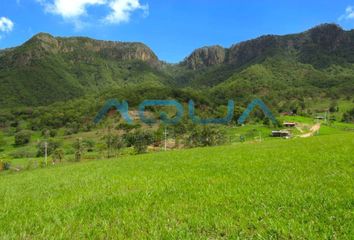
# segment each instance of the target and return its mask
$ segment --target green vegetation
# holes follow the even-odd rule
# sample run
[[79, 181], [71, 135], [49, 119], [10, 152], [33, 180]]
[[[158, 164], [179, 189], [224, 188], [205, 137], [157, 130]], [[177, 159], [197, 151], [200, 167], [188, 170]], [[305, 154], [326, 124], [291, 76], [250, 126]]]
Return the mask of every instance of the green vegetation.
[[[47, 34], [38, 34], [21, 46], [0, 53], [0, 195], [2, 204], [0, 210], [0, 239], [47, 239], [51, 237], [77, 239], [86, 238], [143, 239], [349, 239], [353, 234], [353, 210], [354, 100], [354, 32], [341, 30], [337, 25], [322, 25], [303, 33], [285, 36], [265, 36], [236, 45], [227, 49], [217, 46], [198, 49], [179, 64], [173, 65], [159, 61], [154, 53], [144, 44], [99, 41], [86, 38], [55, 38]], [[184, 117], [178, 125], [166, 126], [160, 121], [162, 111], [172, 118], [176, 115], [176, 109], [169, 107], [147, 107], [145, 114], [158, 121], [154, 126], [139, 123], [137, 107], [145, 99], [175, 99], [185, 107]], [[192, 99], [196, 104], [196, 114], [201, 118], [221, 118], [225, 116], [227, 100], [233, 99], [236, 104], [232, 121], [227, 125], [199, 126], [192, 124], [188, 116], [187, 103]], [[98, 125], [93, 124], [93, 119], [108, 99], [127, 100], [129, 104], [129, 115], [135, 120], [132, 125], [127, 124], [116, 111], [110, 111]], [[253, 98], [261, 98], [280, 122], [274, 126], [258, 107], [251, 114], [245, 125], [238, 125], [237, 120]], [[291, 139], [271, 138], [272, 130], [287, 130]], [[283, 122], [295, 122], [295, 127], [283, 126]]]
[[350, 123], [354, 123], [354, 108], [348, 111], [343, 114], [343, 118], [342, 121], [345, 122]]
[[154, 143], [154, 138], [153, 133], [152, 133], [148, 131], [136, 130], [138, 131], [130, 132], [128, 133], [123, 136], [126, 143], [128, 147], [131, 146], [132, 146], [137, 154], [145, 153], [147, 150], [148, 146]]
[[24, 130], [22, 131], [21, 131], [15, 134], [15, 142], [14, 144], [18, 146], [24, 145], [29, 143], [31, 138], [31, 132], [29, 131]]
[[188, 134], [187, 145], [191, 147], [197, 147], [214, 146], [223, 144], [225, 141], [225, 134], [219, 129], [214, 127], [214, 128], [207, 126], [202, 127], [198, 126], [193, 126], [190, 130], [189, 128]]
[[125, 157], [118, 160], [103, 160], [31, 171], [1, 176], [0, 193], [2, 200], [0, 227], [3, 238], [26, 238], [47, 239], [50, 235], [65, 238], [114, 238], [118, 239], [167, 238], [195, 239], [200, 238], [275, 238], [288, 239], [293, 238], [326, 239], [330, 238], [349, 239], [353, 232], [352, 200], [354, 195], [353, 189], [352, 164], [354, 134], [343, 134], [336, 137], [325, 136], [287, 141], [267, 141], [256, 145], [247, 143], [230, 146], [195, 149]]
[[[217, 104], [225, 103], [229, 99], [234, 99], [243, 104], [255, 97], [261, 97], [271, 103], [287, 100], [297, 100], [296, 106], [305, 107], [304, 102], [306, 98], [333, 100], [340, 98], [352, 97], [354, 90], [353, 66], [354, 62], [354, 31], [345, 31], [338, 26], [330, 24], [323, 24], [303, 33], [284, 36], [265, 36], [235, 45], [228, 49], [217, 47], [206, 47], [195, 51], [180, 64], [173, 65], [159, 61], [154, 53], [146, 46], [140, 43], [105, 42], [86, 38], [55, 38], [47, 34], [38, 34], [21, 46], [4, 52], [0, 56], [0, 107], [5, 108], [23, 106], [46, 106], [53, 103], [89, 96], [94, 100], [104, 96], [131, 98], [135, 102], [154, 95], [147, 91], [131, 90], [137, 88], [164, 88], [161, 95], [179, 90], [184, 90], [177, 95], [170, 93], [169, 97], [188, 97], [183, 93], [188, 92], [197, 95], [203, 90], [202, 98]], [[121, 95], [119, 91], [126, 91]]]

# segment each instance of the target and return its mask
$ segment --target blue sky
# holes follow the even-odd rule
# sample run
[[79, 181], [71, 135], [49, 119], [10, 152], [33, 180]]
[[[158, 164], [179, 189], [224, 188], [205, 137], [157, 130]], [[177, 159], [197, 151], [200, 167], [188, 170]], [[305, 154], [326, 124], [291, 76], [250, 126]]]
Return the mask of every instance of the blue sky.
[[283, 34], [300, 32], [322, 23], [336, 23], [347, 29], [354, 29], [354, 0], [317, 0], [313, 1], [295, 0], [203, 0], [0, 0], [0, 49], [19, 45], [38, 32], [47, 32], [55, 36], [86, 36], [98, 39], [121, 41], [136, 41], [143, 42], [153, 49], [160, 59], [169, 62], [178, 62], [191, 53], [194, 49], [204, 46], [217, 44], [227, 47], [235, 43], [257, 37], [264, 34]]

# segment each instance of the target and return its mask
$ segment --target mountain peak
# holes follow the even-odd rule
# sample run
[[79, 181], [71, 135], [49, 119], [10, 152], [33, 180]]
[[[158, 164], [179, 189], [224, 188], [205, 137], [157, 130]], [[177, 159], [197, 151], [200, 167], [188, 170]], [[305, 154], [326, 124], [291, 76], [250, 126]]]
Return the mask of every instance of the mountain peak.
[[332, 51], [339, 47], [339, 46], [343, 44], [347, 44], [349, 40], [348, 36], [344, 30], [338, 25], [334, 24], [321, 24], [307, 31], [307, 33], [314, 44], [316, 44], [323, 50]]
[[35, 34], [32, 38], [27, 41], [27, 43], [39, 42], [44, 43], [50, 44], [57, 43], [57, 42], [56, 38], [51, 35], [50, 34], [41, 32], [42, 33]]
[[154, 66], [159, 66], [159, 61], [156, 55], [149, 47], [142, 43], [134, 42], [127, 42], [109, 41], [97, 40], [85, 37], [55, 37], [47, 33], [39, 33], [35, 35], [21, 46], [15, 49], [10, 54], [17, 52], [14, 57], [10, 57], [12, 63], [20, 66], [30, 64], [33, 59], [39, 59], [44, 58], [52, 54], [67, 55], [74, 61], [82, 59], [86, 59], [86, 61], [92, 60], [96, 57], [109, 58], [116, 61], [135, 60], [146, 62]]
[[309, 30], [309, 32], [317, 31], [332, 32], [330, 31], [337, 32], [344, 31], [340, 25], [333, 23], [323, 23], [325, 24], [321, 24], [314, 27]]
[[40, 32], [36, 34], [31, 38], [39, 39], [52, 38], [54, 38], [51, 34], [43, 32]]
[[203, 47], [196, 50], [188, 57], [186, 58], [185, 63], [189, 68], [193, 69], [197, 69], [223, 63], [225, 61], [226, 53], [225, 49], [222, 47], [218, 45], [214, 45], [214, 46], [207, 47]]

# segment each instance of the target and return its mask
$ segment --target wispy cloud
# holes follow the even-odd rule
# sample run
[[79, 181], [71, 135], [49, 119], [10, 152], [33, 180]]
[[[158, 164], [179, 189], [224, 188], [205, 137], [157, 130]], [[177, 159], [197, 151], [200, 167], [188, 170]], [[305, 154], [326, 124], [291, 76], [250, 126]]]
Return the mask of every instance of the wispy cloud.
[[348, 6], [346, 9], [344, 14], [340, 16], [338, 20], [340, 21], [347, 20], [354, 20], [354, 6]]
[[14, 27], [14, 24], [9, 18], [5, 17], [1, 17], [0, 20], [0, 39], [2, 39], [3, 35], [1, 34], [5, 33], [8, 33], [12, 31]]
[[104, 6], [109, 9], [109, 14], [101, 18], [101, 22], [105, 23], [114, 24], [125, 23], [130, 21], [132, 13], [137, 10], [143, 10], [145, 17], [148, 13], [148, 4], [144, 5], [139, 2], [139, 0], [35, 0], [39, 3], [44, 7], [45, 11], [52, 14], [59, 15], [64, 19], [74, 23], [76, 28], [81, 28], [90, 23], [85, 23], [81, 17], [88, 16], [87, 7]]

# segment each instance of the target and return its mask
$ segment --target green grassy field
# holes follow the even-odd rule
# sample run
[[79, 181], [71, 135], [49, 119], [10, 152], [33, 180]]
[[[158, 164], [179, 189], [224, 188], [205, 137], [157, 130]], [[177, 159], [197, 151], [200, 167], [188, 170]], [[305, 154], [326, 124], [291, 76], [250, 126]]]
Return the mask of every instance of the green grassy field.
[[75, 164], [70, 164], [16, 173], [4, 174], [0, 175], [0, 238], [5, 239], [144, 239], [315, 239], [351, 239], [354, 234], [353, 204], [354, 200], [354, 133], [327, 135], [303, 139], [265, 141], [261, 143], [250, 142], [218, 147], [174, 151], [123, 157], [118, 159], [94, 161]]

